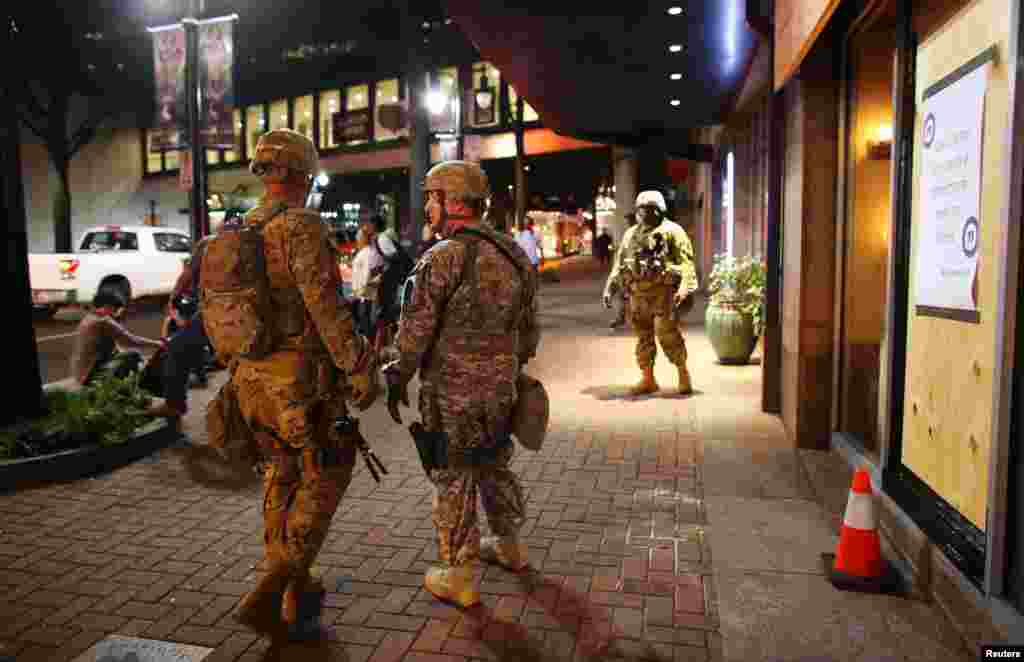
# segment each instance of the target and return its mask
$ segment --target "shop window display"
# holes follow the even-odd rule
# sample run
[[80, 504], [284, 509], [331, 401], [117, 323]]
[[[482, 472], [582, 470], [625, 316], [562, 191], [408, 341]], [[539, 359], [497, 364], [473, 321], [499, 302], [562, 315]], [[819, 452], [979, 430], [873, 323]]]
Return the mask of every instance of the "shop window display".
[[271, 103], [270, 110], [270, 130], [289, 128], [288, 123], [288, 104], [286, 99], [281, 99]]
[[246, 141], [247, 154], [249, 158], [253, 155], [260, 136], [267, 131], [264, 116], [264, 108], [261, 103], [260, 105], [251, 106], [246, 109]]
[[473, 70], [473, 86], [471, 90], [466, 90], [464, 107], [471, 110], [467, 119], [467, 123], [476, 127], [484, 127], [497, 125], [499, 118], [498, 114], [500, 86], [500, 72], [488, 62], [482, 62], [474, 65]]
[[150, 174], [155, 173], [159, 173], [163, 169], [162, 162], [162, 154], [159, 152], [153, 152], [149, 150], [152, 144], [152, 133], [147, 131], [147, 144], [146, 167], [146, 172]]
[[294, 102], [294, 129], [312, 140], [313, 138], [313, 95], [296, 98]]
[[400, 98], [399, 82], [397, 78], [376, 82], [375, 95], [376, 110], [374, 115], [375, 137], [377, 141], [394, 139], [408, 134], [408, 130], [404, 127], [396, 131], [381, 124], [381, 108], [404, 104]]
[[451, 132], [456, 129], [455, 122], [457, 117], [456, 110], [458, 82], [458, 70], [455, 66], [436, 70], [431, 77], [431, 89], [428, 94], [428, 104], [430, 108], [430, 126], [432, 132]]
[[339, 89], [320, 93], [319, 121], [320, 123], [320, 149], [327, 149], [337, 147], [338, 145], [333, 134], [332, 121], [333, 114], [340, 111], [341, 96]]
[[[241, 111], [236, 108], [233, 112], [233, 121], [236, 133], [235, 142], [236, 146], [240, 145], [240, 136], [242, 135], [243, 127]], [[234, 163], [240, 160], [239, 149], [224, 150], [224, 163]]]
[[[369, 109], [369, 86], [365, 84], [348, 87], [346, 91], [345, 106], [346, 113], [347, 112]], [[354, 145], [365, 144], [367, 140], [348, 140], [343, 144], [348, 145]]]

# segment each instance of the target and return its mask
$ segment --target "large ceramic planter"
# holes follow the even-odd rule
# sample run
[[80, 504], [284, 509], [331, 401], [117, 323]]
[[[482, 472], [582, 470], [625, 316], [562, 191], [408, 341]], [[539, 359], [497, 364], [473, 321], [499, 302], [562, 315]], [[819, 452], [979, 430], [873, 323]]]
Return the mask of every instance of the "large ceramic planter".
[[750, 357], [757, 343], [758, 339], [754, 332], [753, 318], [748, 314], [741, 312], [736, 305], [726, 302], [708, 304], [705, 315], [705, 330], [721, 364], [740, 365], [749, 363]]

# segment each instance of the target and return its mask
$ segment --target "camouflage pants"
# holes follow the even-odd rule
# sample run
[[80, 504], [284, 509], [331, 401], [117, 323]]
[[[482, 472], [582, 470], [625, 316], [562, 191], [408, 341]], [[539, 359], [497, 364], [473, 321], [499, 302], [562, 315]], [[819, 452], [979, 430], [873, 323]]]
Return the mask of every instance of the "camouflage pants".
[[251, 431], [271, 435], [277, 447], [265, 465], [263, 500], [265, 560], [273, 567], [292, 576], [300, 577], [306, 575], [322, 547], [332, 518], [351, 481], [355, 460], [356, 446], [341, 441], [331, 428], [333, 419], [345, 411], [340, 397], [325, 401], [317, 397], [315, 380], [309, 374], [310, 369], [302, 355], [296, 352], [281, 352], [264, 361], [242, 361], [231, 379], [237, 390], [240, 413]]
[[673, 302], [674, 288], [667, 286], [661, 286], [646, 290], [633, 290], [629, 296], [630, 321], [637, 334], [636, 358], [640, 369], [646, 369], [654, 366], [657, 350], [655, 336], [671, 363], [677, 366], [684, 366], [687, 358], [685, 342], [679, 330], [677, 321], [673, 315]]
[[430, 474], [435, 487], [433, 503], [433, 520], [438, 532], [440, 561], [450, 566], [464, 565], [479, 558], [480, 534], [477, 524], [477, 497], [479, 493], [490, 527], [494, 534], [501, 537], [516, 537], [525, 520], [525, 502], [519, 478], [508, 468], [514, 453], [514, 445], [510, 444], [499, 451], [495, 462], [471, 467], [455, 467], [435, 470]]

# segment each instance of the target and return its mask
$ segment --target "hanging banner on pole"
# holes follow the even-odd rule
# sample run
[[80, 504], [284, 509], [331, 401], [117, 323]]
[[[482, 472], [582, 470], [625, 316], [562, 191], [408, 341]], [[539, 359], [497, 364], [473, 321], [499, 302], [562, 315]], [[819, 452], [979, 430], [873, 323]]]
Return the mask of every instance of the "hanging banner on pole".
[[186, 108], [185, 78], [186, 58], [186, 39], [183, 24], [148, 29], [153, 34], [153, 44], [157, 117], [151, 130], [150, 151], [157, 152], [179, 150], [187, 144], [187, 129], [188, 117]]
[[237, 137], [233, 119], [234, 97], [234, 27], [238, 17], [234, 15], [199, 22], [199, 63], [203, 105], [201, 116], [201, 133], [205, 147], [213, 149], [237, 149]]
[[977, 323], [980, 318], [977, 297], [977, 283], [981, 235], [982, 153], [985, 101], [990, 65], [994, 52], [987, 52], [926, 90], [922, 106], [920, 187], [919, 192], [921, 225], [917, 233], [916, 296], [916, 315], [938, 317]]

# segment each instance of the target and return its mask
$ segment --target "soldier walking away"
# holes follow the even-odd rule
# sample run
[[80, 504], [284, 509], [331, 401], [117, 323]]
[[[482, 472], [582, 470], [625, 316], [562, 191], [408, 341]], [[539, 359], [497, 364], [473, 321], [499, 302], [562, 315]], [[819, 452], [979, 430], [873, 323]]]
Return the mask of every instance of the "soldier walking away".
[[[422, 421], [409, 426], [434, 489], [433, 520], [438, 531], [440, 564], [426, 572], [425, 587], [436, 597], [465, 608], [480, 602], [476, 562], [479, 558], [518, 573], [527, 567], [526, 552], [517, 535], [524, 522], [525, 506], [521, 484], [509, 467], [514, 451], [511, 435], [513, 410], [517, 401], [517, 379], [524, 364], [535, 355], [539, 340], [535, 299], [538, 278], [529, 258], [513, 239], [481, 222], [490, 191], [485, 173], [477, 164], [452, 160], [433, 167], [424, 178], [425, 212], [434, 230], [446, 237], [422, 256], [406, 286], [397, 343], [401, 358], [386, 366], [389, 411], [399, 424], [398, 402], [408, 405], [407, 384], [418, 371], [420, 376], [419, 409]], [[476, 509], [478, 491], [494, 537], [480, 540]]]
[[[211, 441], [234, 443], [239, 426], [261, 453], [264, 461], [264, 544], [266, 573], [240, 602], [235, 617], [240, 622], [260, 632], [297, 638], [319, 636], [319, 627], [307, 627], [318, 613], [324, 588], [309, 572], [324, 542], [329, 524], [350, 482], [357, 452], [355, 440], [337, 434], [333, 421], [346, 415], [345, 394], [362, 410], [375, 400], [374, 364], [367, 342], [355, 333], [350, 309], [338, 296], [339, 277], [327, 230], [316, 212], [304, 207], [319, 158], [311, 140], [297, 132], [280, 128], [261, 136], [250, 168], [265, 184], [265, 195], [258, 206], [246, 214], [241, 229], [214, 237], [204, 249], [200, 274], [203, 321], [219, 357], [226, 351], [221, 348], [245, 333], [237, 321], [248, 312], [244, 306], [222, 303], [228, 275], [250, 269], [265, 275], [264, 311], [244, 324], [260, 329], [267, 351], [238, 352], [230, 363], [231, 378], [207, 412]], [[223, 248], [253, 228], [261, 239], [252, 249], [254, 261], [263, 265], [239, 264], [243, 258]]]
[[610, 309], [612, 303], [612, 293], [619, 287], [629, 299], [630, 320], [638, 336], [635, 356], [643, 374], [642, 380], [630, 391], [635, 395], [653, 393], [660, 389], [654, 378], [654, 367], [657, 350], [655, 336], [671, 362], [678, 368], [678, 392], [685, 394], [693, 392], [691, 381], [686, 365], [687, 354], [684, 339], [679, 331], [676, 310], [687, 305], [698, 286], [691, 242], [682, 227], [667, 218], [667, 208], [662, 194], [657, 191], [644, 191], [637, 196], [635, 206], [638, 223], [627, 230], [622, 240], [603, 293], [603, 304]]

